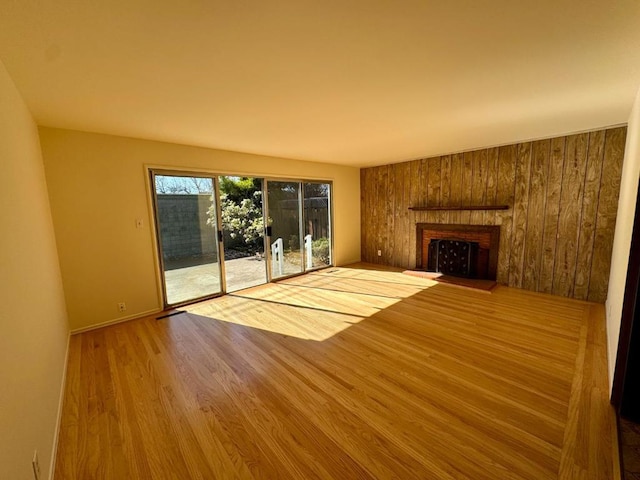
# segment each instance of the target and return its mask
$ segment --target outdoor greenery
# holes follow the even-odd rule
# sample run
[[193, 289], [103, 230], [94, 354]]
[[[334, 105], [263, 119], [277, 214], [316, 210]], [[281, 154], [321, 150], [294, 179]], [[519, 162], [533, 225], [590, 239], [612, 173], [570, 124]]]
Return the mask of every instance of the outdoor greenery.
[[[262, 180], [248, 177], [228, 176], [219, 176], [220, 203], [222, 219], [218, 219], [214, 200], [207, 212], [207, 224], [214, 228], [224, 225], [225, 255], [246, 256], [263, 251], [264, 220], [262, 206]], [[297, 216], [298, 188], [296, 182], [270, 182], [269, 195], [270, 205], [276, 206], [276, 212], [279, 216], [277, 235], [282, 236], [286, 253], [300, 252], [300, 238], [297, 233]], [[156, 192], [160, 195], [215, 195], [214, 179], [205, 177], [175, 176], [156, 175], [155, 180]], [[303, 192], [305, 200], [305, 213], [318, 211], [318, 203], [322, 209], [321, 199], [329, 197], [329, 184], [305, 182]], [[327, 264], [330, 256], [330, 240], [322, 237], [312, 241], [313, 258]], [[326, 234], [326, 228], [316, 227], [316, 231], [311, 227], [304, 229], [315, 234]], [[328, 208], [325, 200], [324, 209]], [[290, 209], [294, 212], [289, 216]]]
[[[243, 177], [220, 177], [220, 184], [222, 221], [225, 227], [226, 243], [229, 248], [250, 253], [261, 252], [264, 248], [262, 238], [264, 227], [262, 208], [262, 199], [261, 180]], [[212, 226], [216, 224], [215, 218], [217, 214], [213, 205], [209, 210], [207, 223]]]
[[323, 237], [312, 241], [312, 247], [313, 257], [318, 259], [325, 264], [329, 264], [330, 256], [330, 244], [329, 239]]

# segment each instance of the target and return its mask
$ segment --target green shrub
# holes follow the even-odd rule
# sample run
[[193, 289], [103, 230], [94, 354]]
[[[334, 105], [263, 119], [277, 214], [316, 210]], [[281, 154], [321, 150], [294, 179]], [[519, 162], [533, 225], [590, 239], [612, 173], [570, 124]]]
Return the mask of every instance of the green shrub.
[[329, 239], [323, 237], [312, 241], [312, 255], [323, 263], [328, 265], [330, 261], [330, 243]]

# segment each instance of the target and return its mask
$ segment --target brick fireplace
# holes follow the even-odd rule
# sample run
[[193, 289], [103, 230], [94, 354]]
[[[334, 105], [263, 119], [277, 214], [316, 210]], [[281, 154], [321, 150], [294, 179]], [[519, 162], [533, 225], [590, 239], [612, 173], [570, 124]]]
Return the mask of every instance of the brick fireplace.
[[[492, 280], [496, 280], [500, 234], [500, 226], [484, 225], [439, 224], [431, 223], [417, 223], [417, 247], [416, 268], [427, 271], [428, 270], [435, 271], [434, 267], [435, 263], [433, 258], [429, 259], [429, 254], [434, 255], [438, 247], [442, 250], [439, 240], [453, 248], [459, 248], [462, 243], [469, 244], [475, 252], [470, 257], [471, 264], [467, 274], [460, 274], [471, 278]], [[451, 272], [445, 272], [449, 274], [456, 274]]]

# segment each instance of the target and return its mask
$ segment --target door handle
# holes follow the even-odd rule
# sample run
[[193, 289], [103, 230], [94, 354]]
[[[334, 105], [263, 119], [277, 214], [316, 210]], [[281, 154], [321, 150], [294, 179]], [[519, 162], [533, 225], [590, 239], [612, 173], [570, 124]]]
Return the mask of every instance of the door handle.
[[217, 232], [218, 236], [218, 242], [222, 243], [223, 241], [223, 234], [222, 230], [218, 230]]

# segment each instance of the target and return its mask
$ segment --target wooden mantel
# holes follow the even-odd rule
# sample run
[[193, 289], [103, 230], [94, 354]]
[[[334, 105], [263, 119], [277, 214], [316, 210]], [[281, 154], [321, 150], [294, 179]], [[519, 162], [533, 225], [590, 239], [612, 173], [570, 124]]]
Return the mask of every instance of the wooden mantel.
[[472, 205], [468, 206], [415, 206], [409, 207], [409, 210], [418, 211], [445, 211], [452, 210], [450, 211], [488, 210], [506, 210], [510, 208], [508, 205]]

